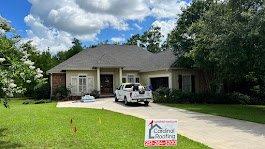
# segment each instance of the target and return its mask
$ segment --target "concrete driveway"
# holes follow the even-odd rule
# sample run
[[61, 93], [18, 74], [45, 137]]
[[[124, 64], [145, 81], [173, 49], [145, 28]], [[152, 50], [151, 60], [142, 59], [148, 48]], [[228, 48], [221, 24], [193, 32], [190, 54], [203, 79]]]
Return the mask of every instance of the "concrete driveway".
[[70, 101], [64, 102], [58, 102], [57, 107], [79, 107], [88, 108], [105, 109], [121, 113], [134, 116], [145, 119], [154, 119], [158, 118], [165, 119], [177, 119], [179, 123], [178, 122], [179, 133], [193, 140], [200, 142], [209, 146], [213, 148], [221, 148], [226, 149], [230, 148], [251, 149], [265, 149], [265, 125], [244, 121], [227, 118], [205, 114], [193, 112], [188, 111], [160, 105], [154, 103], [150, 103], [150, 106], [146, 107], [138, 104], [130, 106], [126, 106], [121, 102], [116, 103], [113, 98], [105, 98], [103, 99], [99, 99], [95, 102], [89, 103], [74, 102]]

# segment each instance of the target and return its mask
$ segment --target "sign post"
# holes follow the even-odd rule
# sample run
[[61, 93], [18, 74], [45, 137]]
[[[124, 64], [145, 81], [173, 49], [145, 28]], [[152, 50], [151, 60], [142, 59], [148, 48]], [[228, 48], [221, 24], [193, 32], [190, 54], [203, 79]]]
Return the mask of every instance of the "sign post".
[[177, 144], [177, 120], [165, 119], [148, 119], [146, 120], [145, 129], [145, 140], [144, 144], [146, 147], [157, 146], [176, 146]]

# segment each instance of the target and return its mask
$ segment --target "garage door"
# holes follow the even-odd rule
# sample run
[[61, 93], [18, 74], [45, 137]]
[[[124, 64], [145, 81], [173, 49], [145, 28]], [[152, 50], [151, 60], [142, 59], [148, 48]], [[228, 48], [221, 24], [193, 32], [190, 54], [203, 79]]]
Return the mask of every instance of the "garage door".
[[159, 88], [164, 87], [169, 88], [169, 80], [168, 82], [169, 78], [167, 77], [158, 77], [154, 78], [150, 78], [150, 80], [153, 90], [154, 91]]

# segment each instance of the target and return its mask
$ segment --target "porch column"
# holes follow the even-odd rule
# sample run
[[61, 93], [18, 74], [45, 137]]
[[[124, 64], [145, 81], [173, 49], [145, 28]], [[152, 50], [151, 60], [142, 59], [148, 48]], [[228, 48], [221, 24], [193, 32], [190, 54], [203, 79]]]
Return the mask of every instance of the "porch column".
[[100, 87], [101, 89], [100, 84], [100, 68], [97, 68], [97, 89], [100, 93]]
[[122, 68], [119, 68], [119, 82], [120, 84], [118, 85], [122, 84]]

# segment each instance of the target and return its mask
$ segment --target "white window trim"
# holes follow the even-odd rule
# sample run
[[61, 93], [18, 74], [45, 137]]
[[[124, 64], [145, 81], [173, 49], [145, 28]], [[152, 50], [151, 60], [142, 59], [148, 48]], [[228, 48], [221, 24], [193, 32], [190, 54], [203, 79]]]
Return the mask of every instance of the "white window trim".
[[79, 87], [80, 87], [79, 80], [80, 76], [85, 76], [86, 80], [85, 78], [86, 84], [86, 91], [84, 92], [87, 92], [88, 87], [87, 89], [88, 85], [87, 80], [87, 75], [85, 74], [78, 74], [77, 78], [78, 78], [78, 94], [81, 94], [83, 92], [80, 92], [80, 88]]
[[135, 76], [137, 75], [133, 74], [127, 74], [127, 78], [126, 82], [130, 83], [128, 82], [129, 80], [129, 75], [133, 76], [133, 82], [129, 82], [131, 83], [135, 83], [135, 79], [136, 77]]
[[182, 76], [182, 83], [181, 81], [182, 85], [182, 91], [183, 89], [183, 85], [184, 87], [183, 80], [183, 76], [189, 76], [191, 84], [190, 87], [189, 92], [192, 92], [192, 83], [191, 76], [193, 75], [189, 74], [181, 74]]

